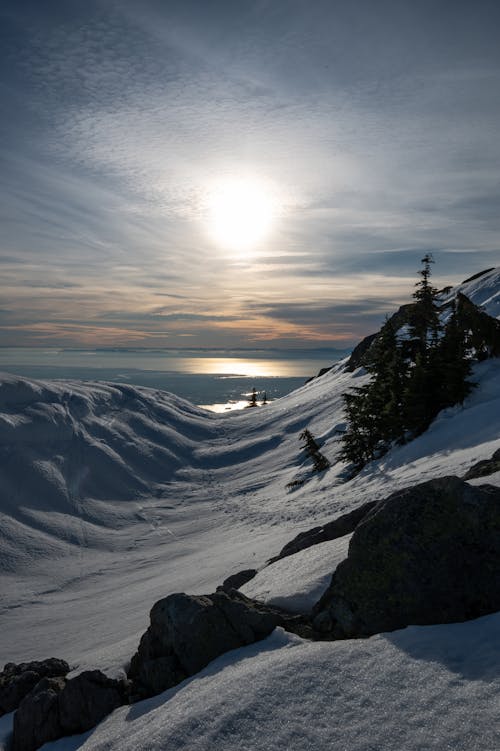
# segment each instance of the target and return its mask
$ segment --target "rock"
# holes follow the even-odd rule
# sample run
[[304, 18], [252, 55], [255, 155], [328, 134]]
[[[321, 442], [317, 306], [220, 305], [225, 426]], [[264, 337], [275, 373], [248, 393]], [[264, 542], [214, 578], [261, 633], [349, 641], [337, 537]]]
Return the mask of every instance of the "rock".
[[305, 384], [309, 383], [318, 378], [319, 378], [332, 370], [333, 366], [334, 365], [330, 366], [329, 366], [321, 368], [316, 375], [314, 375], [308, 378], [304, 383]]
[[15, 710], [23, 699], [43, 677], [65, 676], [69, 671], [71, 667], [63, 660], [55, 658], [49, 658], [45, 660], [17, 664], [8, 662], [0, 674], [0, 716]]
[[12, 751], [34, 751], [46, 742], [61, 737], [58, 709], [58, 697], [65, 685], [66, 681], [64, 677], [56, 678], [43, 678], [22, 701], [20, 706], [14, 715], [12, 742]]
[[257, 573], [257, 569], [246, 569], [232, 575], [225, 579], [223, 583], [218, 589], [228, 592], [234, 589], [236, 590], [255, 577]]
[[68, 681], [64, 689], [59, 696], [59, 709], [61, 725], [66, 734], [81, 733], [93, 727], [116, 708], [128, 702], [129, 685], [127, 681], [114, 679], [107, 676], [99, 670], [93, 670], [84, 672]]
[[321, 526], [317, 526], [298, 535], [283, 547], [279, 554], [268, 562], [269, 564], [317, 544], [342, 537], [353, 532], [357, 526], [362, 520], [376, 505], [379, 501], [371, 501], [364, 504], [358, 508], [331, 521]]
[[471, 467], [463, 477], [464, 480], [474, 479], [490, 475], [500, 470], [500, 449], [494, 452], [494, 453], [490, 459], [479, 461]]
[[138, 650], [132, 659], [128, 676], [133, 681], [134, 698], [144, 698], [162, 692], [204, 668], [211, 661], [227, 651], [250, 644], [268, 636], [277, 625], [299, 634], [308, 629], [307, 618], [293, 615], [251, 600], [235, 590], [228, 593], [220, 590], [214, 594], [198, 596], [193, 596], [182, 593], [173, 594], [155, 603], [150, 614], [150, 626], [141, 639]]
[[66, 736], [84, 732], [92, 728], [114, 709], [128, 701], [128, 683], [123, 680], [115, 680], [108, 677], [98, 670], [84, 672], [69, 680], [62, 678], [44, 678], [37, 684], [21, 703], [14, 716], [12, 743], [12, 751], [34, 751], [47, 742]]
[[313, 610], [313, 626], [334, 638], [361, 637], [405, 627], [411, 624], [434, 624], [468, 620], [500, 609], [500, 489], [492, 486], [471, 487], [457, 477], [445, 477], [396, 492], [377, 506], [357, 527], [351, 540], [347, 559], [338, 565], [328, 589]]
[[379, 334], [375, 333], [365, 337], [354, 349], [346, 365], [346, 369], [348, 372], [352, 372], [362, 365], [364, 357]]

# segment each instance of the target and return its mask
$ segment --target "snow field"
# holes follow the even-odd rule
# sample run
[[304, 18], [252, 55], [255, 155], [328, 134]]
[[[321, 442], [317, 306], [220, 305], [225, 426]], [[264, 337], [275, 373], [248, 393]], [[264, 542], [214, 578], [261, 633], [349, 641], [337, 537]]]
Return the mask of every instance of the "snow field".
[[306, 642], [279, 629], [264, 641], [223, 655], [193, 678], [155, 698], [116, 711], [100, 725], [80, 740], [81, 745], [68, 745], [69, 739], [46, 745], [44, 751], [65, 751], [78, 748], [82, 751], [165, 751], [213, 751], [234, 751], [235, 747], [244, 751], [310, 751], [337, 749], [348, 751], [495, 751], [500, 745], [500, 730], [497, 711], [500, 698], [500, 618], [498, 614], [462, 624], [412, 628], [363, 640], [321, 643]]
[[338, 539], [321, 543], [284, 558], [262, 569], [255, 577], [240, 588], [241, 592], [247, 596], [295, 613], [309, 612], [325, 591], [338, 564], [347, 557], [351, 534]]
[[[370, 500], [382, 499], [399, 488], [448, 474], [463, 475], [474, 462], [488, 458], [500, 445], [500, 371], [498, 359], [475, 365], [473, 378], [479, 385], [462, 406], [443, 411], [425, 434], [370, 464], [350, 482], [343, 481], [343, 466], [335, 463], [343, 415], [342, 394], [367, 378], [361, 370], [347, 374], [338, 363], [328, 373], [267, 407], [215, 416], [167, 393], [106, 383], [44, 382], [5, 376], [0, 377], [0, 662], [42, 658], [53, 654], [67, 659], [76, 671], [97, 666], [116, 675], [135, 650], [154, 601], [175, 591], [210, 592], [227, 576], [246, 567], [258, 568], [299, 532], [329, 520]], [[278, 630], [265, 641], [220, 657], [198, 675], [159, 697], [118, 711], [87, 735], [46, 745], [44, 751], [128, 751], [196, 749], [390, 751], [497, 751], [499, 739], [500, 613], [468, 623], [411, 628], [365, 640], [312, 644]], [[262, 570], [242, 591], [292, 609], [309, 608], [323, 592], [337, 563], [346, 555], [348, 539], [344, 538], [310, 548]], [[298, 435], [307, 426], [333, 467], [291, 491], [285, 486], [308, 469]], [[498, 318], [500, 270], [458, 288]], [[500, 484], [500, 473], [471, 482]], [[9, 718], [1, 719], [0, 735], [8, 729]]]

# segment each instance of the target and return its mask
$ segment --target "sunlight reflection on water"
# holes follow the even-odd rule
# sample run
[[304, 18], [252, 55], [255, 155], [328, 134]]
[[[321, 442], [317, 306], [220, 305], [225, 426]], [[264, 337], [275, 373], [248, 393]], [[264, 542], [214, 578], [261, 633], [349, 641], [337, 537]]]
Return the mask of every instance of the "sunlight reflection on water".
[[108, 370], [118, 368], [151, 371], [209, 375], [224, 377], [265, 378], [308, 377], [318, 372], [319, 368], [340, 358], [335, 352], [308, 357], [294, 355], [262, 358], [260, 354], [256, 356], [238, 356], [226, 357], [218, 355], [184, 354], [177, 351], [150, 351], [146, 350], [124, 351], [81, 350], [0, 348], [0, 369], [9, 369], [9, 366], [28, 366], [67, 369], [89, 368]]
[[306, 380], [325, 366], [332, 365], [342, 353], [338, 351], [311, 351], [305, 352], [252, 350], [248, 351], [164, 350], [69, 350], [53, 348], [0, 348], [0, 370], [30, 378], [52, 378], [89, 381], [108, 381], [163, 390], [177, 395], [205, 408], [222, 413], [244, 408], [247, 404], [253, 387], [259, 393], [259, 404], [266, 392], [268, 402], [277, 399], [303, 385]]
[[305, 375], [310, 371], [314, 372], [315, 364], [311, 366], [307, 360], [298, 361], [288, 360], [270, 360], [210, 357], [202, 358], [185, 358], [184, 364], [187, 371], [202, 374], [217, 374], [222, 376], [259, 377], [288, 377]]

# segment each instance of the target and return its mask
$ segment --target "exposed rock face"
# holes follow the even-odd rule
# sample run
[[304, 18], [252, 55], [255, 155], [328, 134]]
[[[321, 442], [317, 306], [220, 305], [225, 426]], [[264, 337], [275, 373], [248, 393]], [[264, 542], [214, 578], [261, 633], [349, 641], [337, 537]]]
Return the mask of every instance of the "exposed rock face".
[[321, 377], [322, 376], [328, 372], [332, 371], [333, 366], [328, 366], [321, 368], [317, 374], [310, 377], [310, 378], [306, 379], [305, 384], [309, 383], [314, 380]]
[[500, 449], [494, 452], [494, 453], [490, 459], [479, 461], [471, 467], [463, 477], [464, 480], [478, 478], [490, 475], [500, 470]]
[[84, 672], [68, 681], [63, 677], [42, 679], [23, 700], [14, 716], [12, 751], [34, 751], [47, 742], [69, 735], [85, 732], [93, 727], [118, 706], [128, 702], [128, 683], [123, 680], [115, 680], [108, 677], [98, 670]]
[[365, 355], [378, 335], [378, 333], [374, 333], [363, 338], [354, 349], [346, 365], [346, 371], [352, 372], [363, 364], [363, 359]]
[[284, 546], [278, 555], [269, 561], [270, 564], [314, 545], [327, 541], [336, 539], [352, 533], [358, 525], [376, 505], [379, 501], [371, 501], [350, 512], [340, 516], [332, 521], [320, 526], [315, 527], [300, 534]]
[[257, 569], [245, 569], [234, 574], [225, 579], [222, 585], [217, 589], [229, 592], [234, 589], [238, 589], [242, 586], [249, 581], [254, 578], [257, 573]]
[[348, 558], [339, 565], [333, 576], [330, 586], [314, 609], [313, 627], [335, 638], [358, 637], [401, 628], [411, 624], [426, 624], [462, 621], [500, 610], [500, 489], [490, 486], [472, 487], [456, 477], [445, 477], [397, 492], [378, 505], [357, 527], [350, 542]]
[[218, 656], [230, 650], [250, 644], [268, 636], [277, 625], [296, 631], [307, 628], [305, 618], [291, 615], [252, 600], [235, 591], [229, 593], [219, 591], [211, 595], [191, 596], [183, 593], [173, 594], [157, 602], [151, 610], [149, 627], [141, 639], [138, 650], [132, 659], [128, 675], [133, 682], [134, 698], [144, 698], [161, 692], [199, 671]]
[[500, 321], [484, 312], [477, 306], [465, 295], [459, 292], [457, 295], [457, 300], [462, 306], [461, 324], [466, 332], [466, 345], [474, 351], [476, 359], [480, 361], [488, 358], [500, 356]]
[[50, 658], [45, 660], [17, 664], [8, 662], [0, 674], [0, 716], [10, 712], [17, 708], [22, 700], [43, 677], [65, 676], [70, 670], [69, 665], [63, 660], [55, 658]]

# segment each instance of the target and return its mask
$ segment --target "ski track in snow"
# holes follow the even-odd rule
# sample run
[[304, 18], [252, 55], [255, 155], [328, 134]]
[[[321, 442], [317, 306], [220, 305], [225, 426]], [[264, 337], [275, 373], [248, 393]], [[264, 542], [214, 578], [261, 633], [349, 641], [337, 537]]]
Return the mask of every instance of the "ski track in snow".
[[[154, 601], [175, 591], [210, 592], [227, 576], [249, 566], [262, 570], [243, 590], [296, 609], [311, 606], [347, 549], [347, 539], [322, 544], [263, 570], [264, 562], [300, 531], [329, 520], [369, 500], [385, 497], [396, 489], [447, 474], [463, 475], [474, 462], [489, 457], [500, 445], [500, 371], [498, 359], [476, 365], [473, 378], [479, 384], [463, 406], [443, 411], [425, 434], [370, 464], [353, 481], [343, 482], [343, 466], [335, 463], [339, 426], [343, 424], [342, 393], [365, 380], [363, 372], [345, 373], [342, 364], [291, 394], [264, 407], [216, 416], [166, 392], [117, 384], [30, 380], [6, 375], [0, 377], [0, 662], [34, 659], [55, 655], [67, 659], [75, 671], [96, 666], [118, 675], [136, 647]], [[469, 623], [408, 629], [362, 641], [312, 645], [278, 631], [263, 643], [220, 657], [201, 674], [149, 702], [119, 710], [93, 732], [47, 745], [45, 749], [235, 749], [346, 749], [350, 751], [476, 749], [491, 751], [500, 747], [498, 732], [499, 615]], [[286, 484], [309, 471], [298, 436], [308, 426], [334, 466], [295, 489], [287, 491]], [[498, 318], [500, 271], [496, 270], [458, 288]], [[472, 482], [500, 484], [500, 473]], [[4, 717], [0, 725], [0, 739], [10, 721]]]

